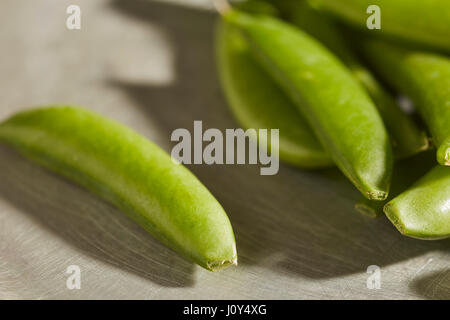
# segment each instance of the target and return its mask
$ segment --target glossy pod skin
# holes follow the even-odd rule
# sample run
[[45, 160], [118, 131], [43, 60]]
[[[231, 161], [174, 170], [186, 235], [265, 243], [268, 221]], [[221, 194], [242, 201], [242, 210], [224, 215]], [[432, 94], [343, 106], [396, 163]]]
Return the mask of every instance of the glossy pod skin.
[[219, 74], [223, 90], [233, 113], [239, 122], [244, 128], [267, 129], [275, 128], [279, 130], [279, 151], [280, 159], [295, 166], [311, 169], [335, 165], [332, 160], [314, 135], [309, 125], [286, 95], [270, 77], [255, 61], [251, 54], [248, 44], [242, 36], [233, 26], [222, 21], [217, 25], [216, 36], [216, 46]]
[[428, 149], [429, 147], [429, 140], [424, 131], [419, 130], [413, 120], [402, 111], [392, 96], [387, 92], [366, 67], [362, 65], [345, 40], [339, 31], [339, 26], [323, 14], [312, 8], [307, 1], [291, 0], [277, 0], [276, 2], [281, 11], [291, 23], [300, 28], [317, 39], [330, 50], [338, 56], [351, 71], [355, 77], [365, 89], [374, 102], [378, 110], [391, 137], [394, 153], [397, 158], [405, 158]]
[[340, 169], [367, 198], [377, 200], [384, 200], [388, 195], [392, 166], [392, 152], [389, 137], [375, 106], [363, 89], [341, 62], [321, 44], [297, 28], [267, 16], [251, 15], [232, 10], [224, 14], [226, 20], [238, 28], [250, 43], [254, 55], [265, 69], [285, 91], [305, 117], [322, 144]]
[[26, 157], [88, 189], [120, 209], [163, 243], [207, 269], [213, 271], [237, 263], [237, 256], [233, 230], [226, 214], [221, 206], [201, 182], [185, 167], [172, 161], [171, 157], [156, 145], [128, 128], [85, 109], [65, 106], [36, 109], [18, 113], [0, 124], [0, 141], [13, 147]]
[[440, 165], [450, 165], [450, 58], [431, 53], [412, 50], [401, 48], [389, 43], [374, 39], [363, 41], [362, 49], [367, 59], [384, 79], [399, 91], [410, 97], [414, 102], [431, 133], [433, 142], [437, 148], [437, 160]]
[[385, 201], [375, 201], [369, 200], [363, 197], [355, 204], [355, 209], [362, 214], [374, 218], [384, 215], [383, 208], [386, 203], [406, 190], [415, 182], [418, 180], [436, 165], [434, 151], [430, 150], [416, 155], [410, 158], [397, 161], [394, 165], [391, 187], [388, 199]]
[[397, 37], [409, 42], [419, 43], [428, 46], [445, 50], [450, 53], [450, 1], [446, 0], [361, 0], [310, 0], [311, 4], [315, 7], [333, 14], [348, 23], [363, 30], [367, 31], [367, 20], [369, 16], [367, 12], [367, 8], [372, 5], [376, 5], [380, 7], [381, 13], [381, 30], [374, 30], [378, 33], [392, 37]]
[[443, 166], [436, 166], [409, 189], [398, 196], [388, 203], [384, 208], [384, 212], [397, 229], [404, 235], [415, 238], [429, 240], [441, 239], [450, 237], [450, 168]]

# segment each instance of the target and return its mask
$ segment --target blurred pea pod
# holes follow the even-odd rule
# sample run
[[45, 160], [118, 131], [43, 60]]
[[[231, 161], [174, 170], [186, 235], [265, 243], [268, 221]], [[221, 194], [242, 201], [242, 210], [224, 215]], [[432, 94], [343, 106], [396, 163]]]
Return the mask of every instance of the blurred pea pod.
[[436, 54], [401, 48], [390, 43], [375, 39], [362, 40], [362, 50], [369, 62], [382, 77], [399, 91], [410, 97], [414, 102], [431, 133], [433, 141], [437, 148], [437, 162], [442, 165], [450, 165], [450, 58]]
[[385, 214], [398, 230], [404, 235], [415, 238], [429, 240], [441, 239], [450, 237], [450, 168], [443, 166], [436, 166], [428, 173], [407, 190], [386, 204], [384, 208]]
[[[263, 14], [273, 16], [279, 16], [280, 13], [278, 9], [274, 6], [272, 1], [264, 0], [247, 0], [236, 3], [236, 8], [242, 11], [250, 13]], [[222, 0], [225, 1], [227, 0]]]
[[191, 259], [208, 270], [214, 271], [237, 263], [236, 245], [232, 228], [227, 216], [220, 204], [199, 180], [183, 165], [174, 163], [169, 155], [153, 143], [126, 127], [82, 108], [64, 106], [35, 109], [19, 113], [0, 123], [0, 141], [14, 148], [28, 158], [88, 189], [120, 209], [156, 238], [179, 253]]
[[218, 25], [216, 36], [216, 45], [220, 78], [223, 89], [233, 113], [242, 126], [246, 128], [264, 129], [276, 128], [280, 130], [279, 145], [280, 159], [294, 165], [305, 168], [315, 168], [334, 165], [332, 159], [323, 149], [306, 121], [288, 98], [271, 78], [255, 61], [251, 54], [249, 45], [238, 31], [232, 26], [222, 21]]
[[446, 0], [338, 0], [310, 0], [310, 3], [317, 8], [329, 12], [344, 21], [362, 30], [367, 30], [367, 20], [370, 16], [367, 12], [370, 6], [376, 5], [380, 8], [381, 16], [381, 30], [375, 30], [378, 34], [401, 38], [409, 42], [414, 42], [433, 47], [442, 49], [450, 52], [450, 1]]
[[279, 84], [306, 118], [322, 144], [342, 171], [367, 198], [377, 200], [384, 200], [388, 194], [392, 168], [392, 154], [390, 141], [382, 121], [373, 103], [364, 90], [340, 61], [322, 45], [304, 32], [272, 17], [246, 14], [235, 10], [229, 10], [223, 14], [227, 21], [238, 28], [249, 42], [253, 54], [264, 68]]
[[430, 150], [416, 155], [407, 159], [397, 161], [394, 166], [391, 188], [388, 199], [385, 201], [377, 201], [369, 200], [363, 197], [355, 204], [355, 209], [362, 214], [373, 218], [378, 217], [383, 215], [383, 208], [386, 203], [404, 191], [424, 175], [436, 165], [434, 154], [434, 152]]
[[390, 135], [395, 155], [399, 158], [405, 158], [425, 150], [429, 148], [429, 140], [425, 133], [418, 128], [412, 119], [401, 110], [392, 96], [384, 89], [367, 68], [363, 66], [346, 42], [339, 31], [339, 26], [327, 17], [311, 7], [306, 0], [277, 0], [275, 2], [282, 13], [291, 23], [305, 31], [317, 39], [340, 58], [351, 71], [356, 78], [365, 88], [377, 107], [379, 112]]

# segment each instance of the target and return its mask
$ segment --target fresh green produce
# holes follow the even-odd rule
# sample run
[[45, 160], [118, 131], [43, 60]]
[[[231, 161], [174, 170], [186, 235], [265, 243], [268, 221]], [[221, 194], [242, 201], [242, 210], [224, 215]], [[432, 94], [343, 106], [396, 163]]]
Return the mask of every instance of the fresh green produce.
[[386, 203], [404, 191], [436, 165], [434, 152], [430, 150], [416, 155], [410, 158], [397, 161], [394, 166], [391, 188], [388, 199], [385, 201], [377, 201], [369, 200], [363, 197], [355, 204], [355, 209], [359, 212], [367, 216], [374, 218], [383, 215], [383, 208]]
[[280, 130], [279, 149], [281, 159], [291, 164], [306, 168], [315, 168], [333, 165], [331, 158], [323, 149], [306, 121], [300, 114], [293, 104], [264, 70], [254, 61], [247, 43], [240, 33], [228, 24], [221, 22], [218, 27], [216, 34], [219, 73], [224, 91], [232, 111], [240, 123], [246, 128], [262, 129], [267, 128], [276, 128]]
[[191, 259], [206, 269], [213, 271], [237, 263], [235, 240], [231, 225], [222, 207], [206, 188], [190, 171], [180, 164], [176, 164], [162, 149], [133, 131], [123, 126], [84, 109], [73, 107], [50, 107], [22, 112], [15, 115], [0, 124], [0, 141], [12, 146], [25, 156], [43, 166], [64, 176], [85, 187], [116, 206], [123, 211], [159, 240], [176, 251]]
[[377, 200], [385, 200], [388, 194], [392, 168], [392, 154], [390, 141], [382, 121], [373, 103], [363, 89], [343, 64], [321, 44], [302, 31], [272, 17], [247, 14], [234, 10], [223, 13], [227, 21], [238, 28], [250, 43], [254, 55], [265, 69], [287, 93], [297, 107], [304, 115], [322, 144], [342, 171], [367, 198]]
[[378, 82], [367, 68], [361, 64], [359, 60], [348, 45], [339, 31], [339, 26], [324, 15], [310, 7], [307, 1], [291, 0], [277, 0], [276, 2], [289, 21], [314, 37], [318, 40], [341, 59], [365, 88], [377, 107], [380, 114], [391, 137], [395, 155], [399, 158], [405, 158], [425, 150], [429, 148], [429, 142], [428, 138], [424, 132], [419, 130], [412, 119], [401, 110], [394, 99]]
[[415, 238], [432, 240], [450, 237], [450, 168], [443, 166], [436, 166], [409, 189], [392, 200], [384, 207], [384, 211], [389, 219], [402, 234], [408, 236]]
[[311, 0], [312, 5], [319, 9], [324, 10], [361, 29], [367, 30], [367, 20], [369, 17], [367, 10], [369, 6], [374, 5], [379, 6], [381, 13], [381, 30], [373, 30], [379, 33], [400, 38], [410, 42], [415, 42], [429, 46], [450, 51], [450, 1], [446, 0], [338, 0]]
[[240, 2], [236, 5], [239, 10], [250, 13], [263, 14], [274, 16], [279, 16], [279, 12], [277, 8], [275, 7], [271, 1], [263, 0], [246, 0], [241, 2]]
[[382, 77], [399, 91], [410, 97], [414, 102], [425, 122], [430, 129], [433, 141], [437, 148], [437, 161], [442, 165], [450, 165], [450, 58], [431, 53], [412, 50], [401, 48], [389, 43], [374, 39], [370, 39], [363, 42], [362, 48], [365, 55], [374, 68]]

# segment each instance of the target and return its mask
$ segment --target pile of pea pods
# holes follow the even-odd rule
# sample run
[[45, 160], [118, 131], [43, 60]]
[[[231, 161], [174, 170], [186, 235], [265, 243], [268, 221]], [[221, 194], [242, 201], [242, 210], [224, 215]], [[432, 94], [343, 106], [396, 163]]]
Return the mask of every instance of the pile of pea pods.
[[[359, 212], [374, 217], [385, 214], [397, 229], [404, 235], [420, 239], [442, 239], [450, 236], [450, 136], [450, 0], [424, 1], [414, 0], [249, 0], [221, 8], [221, 18], [216, 31], [216, 49], [220, 80], [231, 110], [240, 124], [247, 128], [279, 128], [279, 151], [281, 160], [304, 169], [315, 169], [336, 165], [361, 193], [363, 198], [354, 206]], [[400, 108], [397, 101], [400, 95], [408, 97], [420, 115], [418, 120]], [[380, 28], [368, 29], [369, 6], [377, 5], [381, 13]]]
[[[218, 63], [220, 79], [231, 109], [243, 127], [258, 129], [279, 129], [279, 152], [281, 160], [304, 169], [316, 169], [336, 165], [363, 195], [355, 207], [361, 213], [375, 217], [384, 213], [402, 234], [421, 239], [442, 239], [450, 236], [450, 60], [450, 0], [390, 0], [247, 0], [231, 7], [226, 0], [214, 0], [222, 3], [218, 7], [221, 15], [216, 34]], [[121, 210], [164, 244], [208, 270], [215, 271], [237, 263], [238, 257], [233, 229], [225, 211], [208, 189], [185, 167], [152, 142], [123, 125], [83, 108], [65, 105], [57, 105], [22, 111], [0, 122], [0, 141], [36, 163], [87, 189]], [[367, 7], [374, 4], [381, 8], [382, 16], [381, 29], [366, 30]], [[399, 107], [395, 97], [400, 94], [410, 97], [421, 117], [421, 121], [417, 121]]]

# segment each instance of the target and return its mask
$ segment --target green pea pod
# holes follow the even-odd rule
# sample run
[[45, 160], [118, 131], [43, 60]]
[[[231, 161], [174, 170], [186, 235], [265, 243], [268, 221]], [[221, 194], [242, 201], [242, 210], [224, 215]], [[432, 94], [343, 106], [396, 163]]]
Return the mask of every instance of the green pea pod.
[[446, 0], [344, 0], [311, 0], [312, 5], [318, 8], [329, 12], [356, 27], [363, 30], [368, 30], [367, 23], [370, 13], [367, 13], [369, 6], [376, 5], [380, 8], [381, 18], [381, 29], [373, 31], [392, 37], [394, 36], [405, 40], [409, 42], [414, 42], [448, 51], [450, 50], [450, 1]]
[[430, 130], [434, 143], [438, 149], [437, 152], [437, 161], [442, 165], [450, 165], [450, 59], [446, 57], [431, 53], [417, 51], [401, 48], [389, 43], [374, 39], [363, 41], [362, 49], [368, 60], [382, 77], [399, 91], [410, 97]]
[[374, 105], [363, 89], [336, 57], [318, 42], [300, 30], [274, 18], [264, 16], [250, 15], [233, 10], [223, 13], [226, 20], [240, 29], [250, 43], [253, 52], [267, 72], [272, 76], [285, 91], [310, 124], [319, 140], [329, 153], [334, 161], [343, 172], [368, 199], [384, 200], [388, 195], [392, 166], [392, 153], [389, 138], [382, 121]]
[[219, 73], [223, 89], [233, 113], [242, 126], [246, 128], [265, 129], [276, 128], [280, 130], [279, 141], [279, 149], [280, 159], [294, 165], [305, 168], [315, 168], [334, 165], [332, 159], [323, 149], [307, 123], [292, 103], [264, 70], [254, 61], [247, 43], [236, 29], [228, 24], [221, 22], [217, 29], [216, 36]]
[[222, 207], [201, 182], [185, 167], [172, 161], [171, 157], [156, 145], [126, 127], [84, 109], [73, 107], [51, 107], [21, 112], [0, 124], [0, 141], [12, 146], [25, 156], [43, 166], [85, 187], [122, 210], [155, 237], [171, 248], [189, 258], [208, 270], [214, 271], [237, 262], [235, 240], [231, 225]]
[[352, 72], [355, 77], [365, 88], [377, 107], [380, 114], [390, 135], [395, 155], [399, 158], [405, 158], [428, 149], [429, 147], [429, 140], [424, 131], [419, 130], [413, 120], [400, 109], [395, 100], [381, 85], [367, 68], [363, 66], [346, 42], [339, 31], [339, 26], [324, 15], [310, 7], [307, 1], [291, 0], [278, 0], [277, 3], [289, 21], [317, 39], [340, 58]]
[[240, 2], [236, 5], [238, 9], [245, 12], [252, 13], [263, 14], [273, 16], [279, 16], [279, 12], [275, 6], [269, 1], [261, 0], [246, 0], [241, 2]]
[[436, 166], [409, 189], [390, 201], [384, 208], [384, 212], [397, 229], [404, 235], [420, 239], [432, 240], [450, 237], [450, 168], [442, 166]]
[[383, 215], [383, 208], [386, 203], [403, 192], [424, 175], [436, 165], [435, 159], [433, 151], [428, 151], [416, 155], [410, 158], [398, 161], [394, 165], [393, 175], [392, 179], [391, 188], [388, 199], [385, 201], [373, 201], [362, 197], [355, 205], [355, 209], [362, 214], [371, 217], [375, 218]]

